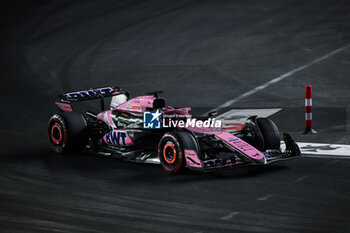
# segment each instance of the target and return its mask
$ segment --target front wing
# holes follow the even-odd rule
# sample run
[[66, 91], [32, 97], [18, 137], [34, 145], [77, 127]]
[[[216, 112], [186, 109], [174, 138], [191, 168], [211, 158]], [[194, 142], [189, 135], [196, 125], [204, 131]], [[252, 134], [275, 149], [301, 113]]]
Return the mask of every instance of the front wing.
[[221, 159], [219, 158], [199, 161], [199, 159], [195, 160], [194, 156], [189, 152], [185, 153], [185, 157], [187, 162], [187, 166], [191, 169], [195, 170], [210, 171], [222, 169], [226, 169], [243, 166], [252, 165], [264, 165], [280, 161], [296, 158], [301, 156], [300, 150], [297, 144], [291, 136], [290, 134], [284, 133], [284, 141], [286, 148], [284, 151], [280, 150], [269, 150], [262, 152], [264, 156], [263, 160], [257, 161], [241, 156], [237, 156], [237, 153], [233, 153], [232, 157], [228, 159]]

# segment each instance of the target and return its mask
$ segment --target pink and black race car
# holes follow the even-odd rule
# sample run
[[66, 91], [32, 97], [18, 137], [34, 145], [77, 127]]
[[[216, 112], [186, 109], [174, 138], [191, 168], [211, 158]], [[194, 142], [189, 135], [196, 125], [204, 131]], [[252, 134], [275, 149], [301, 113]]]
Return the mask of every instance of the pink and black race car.
[[[65, 153], [78, 152], [83, 150], [103, 155], [116, 157], [135, 162], [146, 163], [160, 163], [168, 173], [177, 173], [186, 168], [204, 171], [209, 171], [246, 165], [264, 165], [273, 162], [297, 157], [301, 155], [299, 147], [289, 134], [284, 133], [284, 140], [286, 148], [283, 152], [280, 147], [280, 134], [275, 124], [269, 119], [255, 116], [248, 118], [241, 130], [230, 133], [213, 124], [214, 120], [212, 113], [205, 119], [195, 119], [189, 114], [190, 108], [175, 108], [166, 106], [164, 99], [157, 95], [163, 92], [153, 92], [146, 95], [129, 99], [129, 94], [117, 87], [106, 87], [63, 94], [59, 96], [59, 100], [55, 102], [60, 112], [52, 116], [48, 123], [48, 136], [50, 144], [54, 151], [58, 153]], [[99, 99], [102, 111], [98, 113], [87, 111], [83, 113], [74, 112], [76, 102]], [[108, 97], [110, 100], [109, 109], [105, 111], [105, 101]], [[197, 120], [209, 120], [209, 124], [195, 122]]]

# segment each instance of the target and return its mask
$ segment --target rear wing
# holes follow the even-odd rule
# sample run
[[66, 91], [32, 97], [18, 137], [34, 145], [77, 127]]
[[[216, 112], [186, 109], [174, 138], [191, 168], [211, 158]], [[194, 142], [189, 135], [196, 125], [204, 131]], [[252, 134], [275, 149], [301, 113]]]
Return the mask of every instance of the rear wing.
[[85, 101], [90, 100], [96, 99], [100, 99], [101, 109], [103, 112], [105, 109], [105, 103], [104, 98], [109, 97], [111, 97], [122, 93], [127, 95], [128, 96], [130, 95], [126, 92], [122, 91], [119, 87], [104, 87], [100, 88], [91, 88], [91, 89], [72, 92], [62, 94], [58, 95], [59, 100], [55, 102], [58, 108], [62, 111], [73, 111], [72, 105], [71, 104], [75, 102]]

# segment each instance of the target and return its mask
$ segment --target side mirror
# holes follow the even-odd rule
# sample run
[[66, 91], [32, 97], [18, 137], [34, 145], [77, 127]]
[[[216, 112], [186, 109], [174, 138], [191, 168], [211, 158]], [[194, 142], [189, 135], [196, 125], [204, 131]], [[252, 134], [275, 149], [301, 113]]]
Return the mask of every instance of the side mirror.
[[212, 118], [217, 116], [218, 115], [218, 111], [213, 111], [208, 113], [208, 118]]

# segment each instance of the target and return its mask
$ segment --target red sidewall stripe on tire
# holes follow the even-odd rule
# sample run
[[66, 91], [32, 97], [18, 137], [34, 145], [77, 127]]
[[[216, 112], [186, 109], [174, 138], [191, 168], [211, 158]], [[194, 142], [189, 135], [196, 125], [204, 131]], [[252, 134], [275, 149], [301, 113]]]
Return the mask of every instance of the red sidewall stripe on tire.
[[[55, 124], [55, 123], [60, 125], [61, 134], [63, 131], [63, 138], [62, 136], [63, 144], [60, 145], [52, 143], [52, 147], [55, 152], [59, 153], [63, 152], [65, 147], [66, 147], [67, 141], [67, 131], [64, 120], [63, 120], [61, 116], [57, 114], [55, 114], [55, 115], [51, 117], [48, 123], [49, 128], [51, 124]], [[48, 136], [49, 140], [52, 141], [51, 132], [51, 130], [50, 129]], [[56, 121], [58, 122], [55, 122]]]
[[[62, 140], [62, 132], [60, 127], [56, 124], [55, 123], [51, 129], [51, 138], [54, 143], [58, 145]], [[59, 138], [57, 141], [56, 138], [54, 136], [54, 130], [57, 129], [59, 133]]]
[[[168, 164], [172, 164], [176, 161], [177, 155], [176, 150], [173, 143], [169, 142], [167, 142], [164, 147], [163, 150], [163, 156], [165, 160]], [[172, 159], [170, 160], [167, 158], [166, 153], [166, 149], [169, 147], [171, 147], [172, 151], [173, 149], [173, 154], [174, 154]]]
[[[178, 155], [179, 161], [179, 163], [175, 169], [173, 170], [168, 169], [162, 162], [162, 166], [167, 172], [171, 173], [174, 173], [178, 171], [181, 167], [183, 157], [182, 159], [182, 152], [180, 147], [179, 149]], [[173, 139], [176, 143], [177, 145], [178, 143], [178, 142], [177, 138], [172, 135], [166, 134], [165, 134], [161, 140], [166, 137], [169, 137]], [[159, 152], [159, 156], [161, 156], [160, 152], [162, 152], [159, 149], [160, 149], [161, 143], [159, 143], [158, 152]]]

